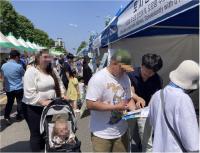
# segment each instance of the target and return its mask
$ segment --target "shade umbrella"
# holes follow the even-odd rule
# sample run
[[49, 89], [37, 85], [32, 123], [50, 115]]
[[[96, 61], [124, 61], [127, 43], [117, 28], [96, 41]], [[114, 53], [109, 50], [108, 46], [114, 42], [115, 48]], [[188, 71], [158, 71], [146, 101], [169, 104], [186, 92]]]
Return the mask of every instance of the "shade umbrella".
[[16, 48], [16, 46], [9, 41], [0, 31], [0, 47], [3, 48]]
[[6, 38], [13, 44], [17, 47], [18, 50], [23, 51], [28, 49], [26, 48], [13, 36], [11, 32], [10, 32]]

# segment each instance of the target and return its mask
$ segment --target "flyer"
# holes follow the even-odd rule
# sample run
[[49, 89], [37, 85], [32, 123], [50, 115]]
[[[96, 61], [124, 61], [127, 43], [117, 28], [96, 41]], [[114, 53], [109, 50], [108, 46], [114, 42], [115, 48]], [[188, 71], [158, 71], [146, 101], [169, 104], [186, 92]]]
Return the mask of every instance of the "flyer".
[[127, 113], [123, 115], [122, 119], [125, 120], [127, 120], [137, 118], [144, 117], [148, 117], [149, 111], [149, 107], [145, 107], [134, 111], [128, 112]]

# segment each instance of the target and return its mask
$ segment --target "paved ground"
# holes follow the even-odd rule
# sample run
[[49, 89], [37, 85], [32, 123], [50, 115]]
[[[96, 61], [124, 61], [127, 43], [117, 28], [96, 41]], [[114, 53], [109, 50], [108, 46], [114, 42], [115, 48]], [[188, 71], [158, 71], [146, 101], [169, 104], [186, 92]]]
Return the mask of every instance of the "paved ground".
[[[1, 125], [0, 130], [0, 140], [1, 138], [0, 151], [3, 152], [28, 152], [30, 151], [29, 144], [29, 131], [26, 123], [24, 120], [20, 122], [15, 122], [14, 118], [15, 112], [16, 111], [13, 111], [11, 116], [13, 121], [13, 124], [7, 127], [3, 119], [3, 111], [5, 106], [5, 102], [6, 100], [5, 95], [0, 95], [0, 121]], [[77, 135], [78, 139], [82, 142], [81, 150], [84, 152], [92, 152], [90, 138], [90, 134], [88, 130], [89, 120], [89, 118], [85, 118], [83, 119], [79, 119], [78, 122], [78, 128]], [[16, 105], [15, 105], [13, 110], [16, 110]]]
[[[14, 106], [11, 116], [13, 123], [12, 125], [8, 126], [5, 123], [4, 118], [3, 120], [4, 109], [6, 101], [6, 96], [2, 94], [0, 94], [0, 152], [29, 152], [31, 151], [29, 145], [29, 130], [25, 121], [24, 120], [20, 122], [16, 122], [14, 117], [16, 113], [16, 103]], [[81, 119], [78, 119], [77, 125], [78, 123], [78, 129], [76, 134], [78, 138], [81, 142], [82, 143], [81, 148], [82, 152], [92, 152], [92, 148], [90, 139], [89, 124], [89, 117]], [[135, 141], [136, 142], [132, 141], [132, 151], [138, 152], [137, 146], [134, 143], [139, 141], [137, 133], [136, 132], [135, 139], [136, 137]]]

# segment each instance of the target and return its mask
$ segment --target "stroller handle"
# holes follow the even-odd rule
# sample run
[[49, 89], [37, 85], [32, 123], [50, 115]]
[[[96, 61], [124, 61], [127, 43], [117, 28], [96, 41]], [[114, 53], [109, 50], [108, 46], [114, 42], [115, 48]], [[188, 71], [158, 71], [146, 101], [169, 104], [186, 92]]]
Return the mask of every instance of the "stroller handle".
[[[70, 104], [70, 100], [65, 100], [64, 98], [58, 97], [59, 98], [50, 99], [53, 101], [49, 103], [45, 108], [47, 108], [47, 109], [54, 105], [67, 105], [72, 111], [73, 110], [72, 106]], [[72, 112], [72, 114], [75, 115], [73, 111]]]
[[64, 98], [59, 97], [57, 98], [50, 99], [51, 101], [48, 105], [47, 107], [49, 107], [53, 105], [66, 105], [71, 106], [70, 103], [70, 101], [69, 100], [65, 100]]
[[[44, 125], [43, 127], [46, 116], [46, 114], [51, 107], [55, 105], [64, 105], [68, 107], [69, 107], [69, 109], [73, 111], [71, 111], [72, 117], [74, 119], [72, 119], [75, 123], [76, 118], [75, 120], [75, 116], [72, 106], [70, 105], [70, 101], [66, 100], [62, 98], [55, 98], [50, 100], [52, 100], [52, 101], [48, 106], [44, 107], [41, 117], [40, 124], [40, 133], [42, 134], [44, 131]], [[75, 125], [74, 131], [76, 130], [76, 126]]]

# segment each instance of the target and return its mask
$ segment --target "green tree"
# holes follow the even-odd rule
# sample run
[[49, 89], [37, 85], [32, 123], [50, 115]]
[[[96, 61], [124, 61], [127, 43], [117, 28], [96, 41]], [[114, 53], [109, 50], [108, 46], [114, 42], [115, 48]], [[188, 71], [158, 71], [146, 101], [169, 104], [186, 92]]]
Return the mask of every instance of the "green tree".
[[96, 32], [91, 34], [90, 35], [89, 40], [89, 44], [93, 42], [93, 41], [98, 35], [98, 33]]
[[34, 42], [39, 44], [43, 46], [50, 47], [54, 46], [54, 42], [53, 39], [49, 38], [48, 34], [45, 32], [39, 29], [35, 28], [32, 22], [24, 16], [17, 13], [10, 2], [5, 0], [0, 0], [0, 31], [5, 35], [6, 35], [10, 32], [12, 32], [14, 36], [18, 38], [20, 36], [25, 40], [29, 39], [32, 43], [34, 40]]
[[77, 50], [77, 53], [81, 51], [81, 50], [87, 46], [87, 42], [86, 41], [82, 41]]
[[50, 41], [47, 33], [41, 30], [36, 28], [35, 30], [34, 28], [33, 35], [33, 41], [36, 42], [37, 42], [43, 46], [51, 47], [48, 45], [50, 45]]
[[108, 15], [105, 19], [105, 27], [110, 23], [111, 19], [110, 15], [109, 17]]
[[24, 16], [20, 15], [18, 15], [17, 18], [16, 22], [17, 26], [18, 26], [16, 32], [17, 30], [17, 36], [20, 36], [26, 40], [27, 39], [29, 39], [32, 43], [34, 40], [33, 36], [34, 32], [34, 26], [32, 22]]
[[51, 47], [54, 47], [55, 43], [55, 41], [54, 40], [50, 38], [49, 41], [49, 45], [47, 46]]
[[64, 53], [68, 53], [67, 52], [62, 46], [58, 46], [54, 49], [57, 51], [60, 51]]
[[1, 0], [0, 3], [0, 10], [1, 14], [0, 18], [1, 22], [0, 27], [1, 32], [5, 35], [7, 35], [10, 31], [13, 32], [14, 35], [17, 35], [17, 27], [16, 23], [17, 15], [18, 15], [16, 11], [14, 9], [12, 5], [9, 1], [5, 1]]

